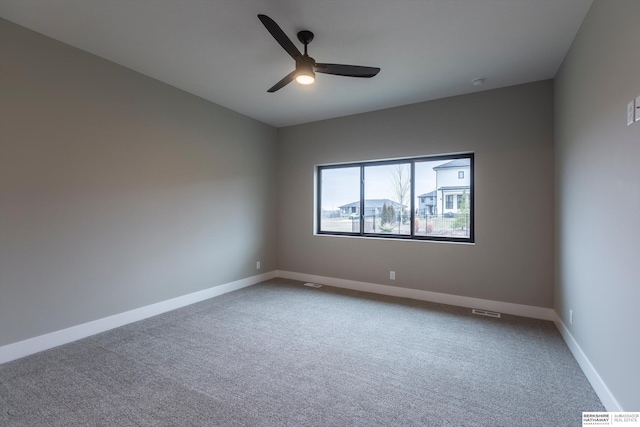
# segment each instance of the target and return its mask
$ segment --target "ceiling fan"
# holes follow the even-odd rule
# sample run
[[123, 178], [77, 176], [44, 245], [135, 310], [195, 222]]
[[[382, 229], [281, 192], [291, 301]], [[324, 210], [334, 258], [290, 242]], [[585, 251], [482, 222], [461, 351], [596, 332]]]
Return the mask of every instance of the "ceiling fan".
[[323, 63], [316, 63], [314, 59], [307, 54], [307, 45], [314, 39], [314, 34], [310, 31], [304, 30], [297, 33], [298, 40], [304, 44], [304, 54], [302, 54], [274, 20], [263, 14], [259, 14], [258, 17], [267, 29], [276, 40], [296, 62], [296, 69], [290, 73], [269, 89], [266, 91], [272, 93], [282, 88], [295, 79], [298, 83], [307, 85], [312, 84], [315, 80], [315, 72], [320, 73], [352, 77], [368, 78], [373, 77], [378, 74], [381, 68], [373, 67], [348, 65]]

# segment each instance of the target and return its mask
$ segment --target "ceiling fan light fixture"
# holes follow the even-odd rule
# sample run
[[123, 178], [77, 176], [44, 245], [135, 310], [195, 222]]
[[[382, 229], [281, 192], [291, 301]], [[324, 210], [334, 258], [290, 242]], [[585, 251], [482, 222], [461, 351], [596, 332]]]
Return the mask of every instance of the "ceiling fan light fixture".
[[315, 74], [311, 68], [307, 66], [300, 66], [296, 72], [295, 76], [295, 80], [300, 84], [305, 85], [309, 85], [315, 82]]

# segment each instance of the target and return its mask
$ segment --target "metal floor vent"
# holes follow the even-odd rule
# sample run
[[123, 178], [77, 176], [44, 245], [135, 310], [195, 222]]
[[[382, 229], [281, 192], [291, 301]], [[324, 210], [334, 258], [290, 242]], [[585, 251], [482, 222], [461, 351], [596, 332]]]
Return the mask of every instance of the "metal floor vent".
[[501, 314], [496, 312], [486, 311], [488, 310], [476, 309], [472, 309], [472, 313], [478, 315], [489, 316], [487, 317], [501, 318]]
[[316, 288], [318, 288], [322, 287], [322, 285], [313, 283], [304, 283], [304, 286]]

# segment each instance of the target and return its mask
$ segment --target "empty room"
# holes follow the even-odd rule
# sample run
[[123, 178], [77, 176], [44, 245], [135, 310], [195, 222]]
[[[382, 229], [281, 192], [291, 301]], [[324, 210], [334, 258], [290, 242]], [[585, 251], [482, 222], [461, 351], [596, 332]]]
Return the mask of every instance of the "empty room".
[[7, 426], [529, 426], [640, 425], [640, 48], [640, 1], [636, 0], [129, 0], [0, 0], [0, 425]]

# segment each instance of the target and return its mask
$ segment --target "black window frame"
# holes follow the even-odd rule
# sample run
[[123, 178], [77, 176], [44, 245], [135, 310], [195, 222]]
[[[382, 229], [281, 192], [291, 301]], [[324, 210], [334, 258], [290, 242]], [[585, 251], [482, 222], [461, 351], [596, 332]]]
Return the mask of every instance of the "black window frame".
[[[316, 166], [316, 192], [315, 201], [316, 205], [315, 214], [315, 235], [327, 235], [404, 240], [414, 240], [465, 243], [475, 243], [475, 218], [474, 152], [446, 155], [439, 155], [403, 158], [388, 160], [365, 161], [348, 163], [321, 165]], [[321, 175], [323, 170], [353, 167], [360, 167], [360, 195], [359, 200], [360, 212], [364, 213], [365, 201], [364, 197], [365, 191], [364, 172], [366, 167], [370, 166], [404, 164], [409, 163], [411, 183], [410, 194], [410, 234], [393, 234], [369, 232], [364, 232], [364, 217], [362, 213], [359, 219], [360, 223], [359, 232], [346, 232], [321, 230], [322, 210], [321, 198], [322, 192], [322, 182]], [[415, 163], [427, 161], [451, 161], [458, 159], [469, 159], [469, 192], [468, 196], [469, 208], [469, 237], [457, 237], [437, 235], [415, 235], [415, 218], [417, 206], [415, 190]], [[436, 186], [436, 204], [437, 202], [438, 190]]]

